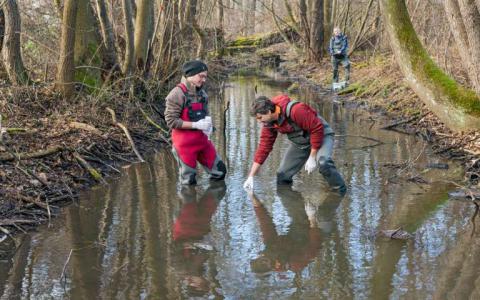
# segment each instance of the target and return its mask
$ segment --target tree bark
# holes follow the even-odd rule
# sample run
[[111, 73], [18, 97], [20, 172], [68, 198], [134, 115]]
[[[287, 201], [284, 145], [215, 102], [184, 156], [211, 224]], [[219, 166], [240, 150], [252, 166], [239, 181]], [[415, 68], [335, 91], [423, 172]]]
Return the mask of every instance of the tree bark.
[[[333, 29], [332, 20], [332, 0], [324, 0], [324, 22], [323, 20], [324, 26], [324, 36], [325, 36], [331, 33]], [[324, 39], [324, 49], [328, 45], [329, 39]]]
[[[185, 40], [190, 42], [193, 37], [193, 27], [195, 20], [197, 12], [197, 0], [188, 0], [187, 5], [185, 9], [185, 30], [184, 28], [185, 36]], [[179, 14], [183, 13], [179, 10]]]
[[218, 27], [219, 31], [223, 34], [224, 30], [224, 7], [223, 0], [217, 0], [217, 9]]
[[2, 51], [3, 51], [3, 57], [5, 66], [9, 79], [13, 84], [18, 85], [28, 84], [29, 80], [28, 74], [24, 66], [21, 54], [20, 42], [21, 24], [20, 16], [16, 0], [6, 0], [4, 3], [5, 29]]
[[323, 7], [324, 5], [323, 0], [312, 0], [310, 10], [311, 8], [310, 21], [311, 28], [310, 31], [310, 46], [309, 53], [308, 57], [309, 61], [320, 62], [323, 56], [324, 52], [323, 46], [324, 38], [324, 30], [323, 23], [324, 17]]
[[442, 71], [431, 59], [419, 40], [411, 22], [404, 0], [380, 0], [382, 12], [384, 19], [387, 32], [390, 38], [390, 43], [398, 63], [410, 86], [427, 106], [449, 127], [454, 130], [468, 130], [480, 128], [480, 100], [474, 92], [459, 85]]
[[468, 71], [469, 77], [478, 95], [480, 95], [480, 13], [476, 5], [473, 0], [458, 0], [459, 6], [463, 21], [465, 25], [466, 33], [468, 44], [469, 57], [471, 62], [466, 68]]
[[107, 8], [104, 0], [96, 0], [96, 4], [98, 16], [99, 21], [101, 29], [103, 44], [103, 68], [109, 72], [118, 70], [118, 62], [116, 50], [115, 45], [115, 38], [111, 22], [108, 16]]
[[134, 59], [134, 31], [132, 18], [133, 14], [132, 10], [131, 1], [129, 0], [122, 0], [122, 11], [124, 20], [125, 34], [125, 45], [126, 43], [125, 50], [124, 61], [122, 67], [122, 71], [125, 76], [129, 76], [133, 71]]
[[308, 50], [310, 46], [310, 30], [308, 16], [308, 11], [307, 4], [306, 0], [300, 0], [299, 3], [299, 9], [300, 21], [301, 31], [304, 38], [304, 51], [308, 53]]
[[74, 61], [75, 32], [78, 0], [65, 0], [64, 7], [61, 38], [60, 43], [60, 57], [58, 67], [56, 89], [66, 98], [72, 97], [74, 90], [74, 70], [75, 66]]
[[139, 0], [137, 3], [137, 13], [135, 26], [134, 43], [134, 60], [137, 71], [143, 74], [147, 73], [149, 67], [147, 64], [148, 57], [149, 47], [152, 36], [154, 23], [153, 20], [153, 0]]

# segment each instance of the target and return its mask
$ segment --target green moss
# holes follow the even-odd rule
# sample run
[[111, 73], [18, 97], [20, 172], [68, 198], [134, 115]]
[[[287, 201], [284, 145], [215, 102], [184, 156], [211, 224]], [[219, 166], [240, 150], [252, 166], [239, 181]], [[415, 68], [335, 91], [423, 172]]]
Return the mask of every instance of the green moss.
[[366, 90], [364, 86], [358, 83], [353, 83], [346, 88], [337, 93], [339, 94], [337, 95], [343, 95], [353, 93], [356, 95], [366, 92], [364, 91]]
[[480, 99], [475, 92], [460, 85], [453, 79], [443, 72], [430, 57], [418, 38], [411, 21], [404, 1], [389, 0], [387, 3], [387, 11], [395, 28], [401, 45], [406, 45], [406, 50], [410, 56], [412, 68], [414, 73], [423, 83], [427, 84], [434, 90], [438, 90], [439, 93], [445, 95], [447, 100], [456, 107], [473, 116], [480, 117]]
[[262, 44], [262, 37], [256, 36], [249, 36], [247, 37], [240, 37], [229, 43], [229, 47], [248, 46], [258, 46]]
[[226, 54], [232, 55], [234, 54], [246, 52], [253, 52], [257, 49], [256, 46], [231, 46], [233, 47], [228, 47], [224, 49]]
[[87, 87], [87, 91], [90, 93], [94, 92], [97, 89], [101, 87], [101, 81], [99, 72], [97, 70], [93, 70], [88, 68], [78, 68], [75, 72], [75, 81], [78, 82], [82, 83]]

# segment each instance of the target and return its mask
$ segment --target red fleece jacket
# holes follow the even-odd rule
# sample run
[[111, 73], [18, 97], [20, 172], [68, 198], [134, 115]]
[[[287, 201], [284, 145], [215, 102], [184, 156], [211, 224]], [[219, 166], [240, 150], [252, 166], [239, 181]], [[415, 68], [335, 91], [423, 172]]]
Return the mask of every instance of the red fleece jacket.
[[[259, 145], [254, 156], [254, 161], [260, 164], [264, 162], [273, 148], [278, 132], [285, 134], [295, 131], [286, 119], [285, 113], [287, 105], [291, 100], [287, 95], [280, 95], [271, 99], [273, 103], [280, 107], [281, 109], [280, 115], [278, 121], [273, 127], [263, 125], [261, 132]], [[310, 144], [313, 149], [319, 149], [322, 145], [324, 133], [323, 129], [323, 125], [321, 121], [317, 116], [317, 112], [305, 103], [298, 103], [292, 107], [289, 118], [301, 128], [310, 133]]]

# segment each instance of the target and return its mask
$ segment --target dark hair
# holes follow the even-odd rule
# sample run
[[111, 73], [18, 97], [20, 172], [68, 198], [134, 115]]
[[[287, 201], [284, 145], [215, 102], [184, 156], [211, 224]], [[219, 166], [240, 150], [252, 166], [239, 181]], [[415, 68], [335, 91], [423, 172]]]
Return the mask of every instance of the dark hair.
[[269, 112], [274, 112], [275, 110], [275, 105], [268, 97], [264, 96], [259, 96], [261, 97], [256, 98], [252, 104], [250, 110], [250, 111], [251, 116], [255, 116], [258, 114], [266, 114]]

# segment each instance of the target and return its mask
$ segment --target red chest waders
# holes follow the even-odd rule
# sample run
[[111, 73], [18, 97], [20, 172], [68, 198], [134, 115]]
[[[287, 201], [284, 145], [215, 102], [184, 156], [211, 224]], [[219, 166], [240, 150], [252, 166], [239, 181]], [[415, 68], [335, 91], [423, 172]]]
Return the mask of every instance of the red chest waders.
[[[191, 129], [172, 129], [172, 138], [173, 146], [179, 157], [183, 163], [192, 168], [196, 168], [196, 161], [198, 161], [209, 169], [212, 169], [216, 156], [216, 152], [214, 146], [205, 134], [201, 130]], [[193, 102], [190, 95], [188, 94], [186, 86], [180, 83], [177, 87], [181, 88], [185, 96], [185, 104], [180, 117], [183, 120], [193, 122], [203, 119], [207, 114], [207, 97], [203, 94], [198, 102]]]
[[[205, 134], [201, 130], [191, 129], [172, 129], [173, 152], [179, 165], [180, 180], [182, 184], [196, 184], [196, 162], [198, 161], [210, 175], [210, 179], [215, 180], [223, 180], [226, 174], [226, 166], [217, 154], [214, 146]], [[194, 97], [188, 93], [186, 86], [182, 83], [177, 86], [182, 89], [185, 99], [184, 106], [179, 119], [186, 121], [195, 122], [204, 119], [207, 115], [207, 103], [208, 101], [206, 93], [201, 89], [198, 97]]]

